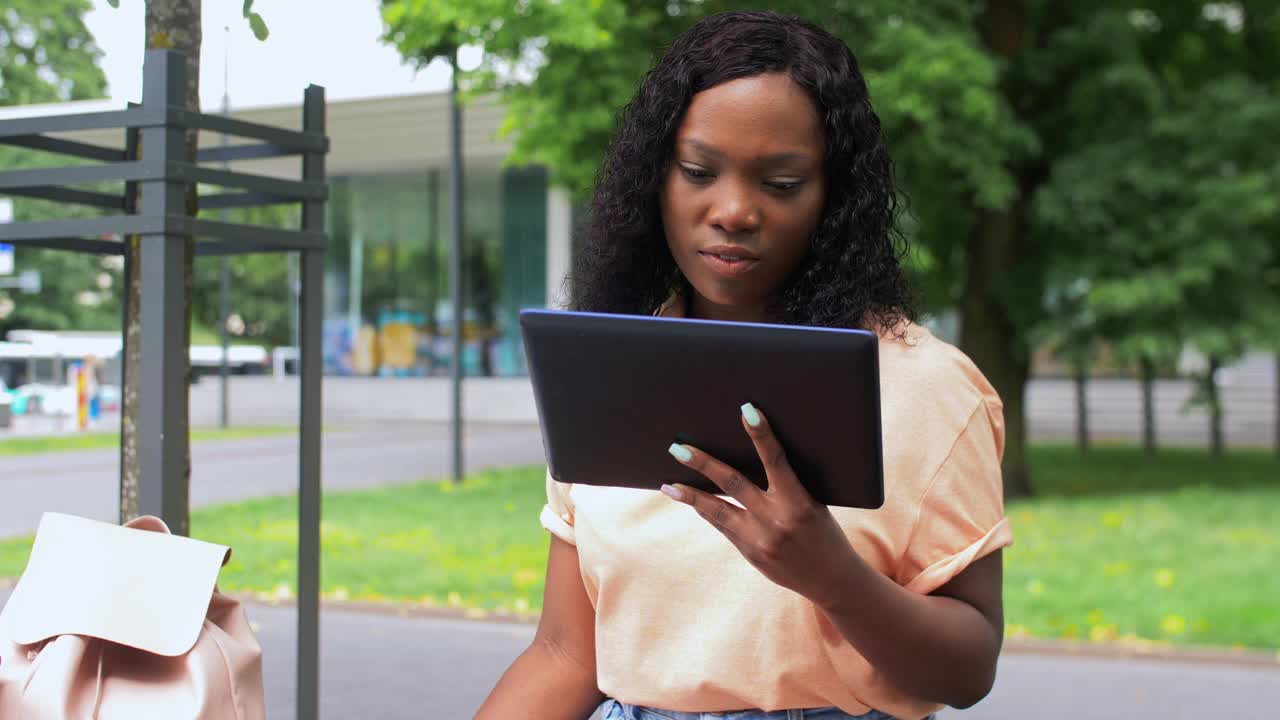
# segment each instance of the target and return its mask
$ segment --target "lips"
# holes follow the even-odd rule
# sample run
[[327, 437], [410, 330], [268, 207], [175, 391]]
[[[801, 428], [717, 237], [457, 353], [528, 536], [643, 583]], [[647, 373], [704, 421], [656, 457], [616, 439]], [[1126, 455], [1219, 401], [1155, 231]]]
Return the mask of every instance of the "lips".
[[740, 246], [726, 245], [717, 245], [700, 250], [698, 254], [701, 260], [713, 271], [723, 276], [732, 277], [740, 275], [751, 270], [759, 264], [759, 258], [753, 255]]

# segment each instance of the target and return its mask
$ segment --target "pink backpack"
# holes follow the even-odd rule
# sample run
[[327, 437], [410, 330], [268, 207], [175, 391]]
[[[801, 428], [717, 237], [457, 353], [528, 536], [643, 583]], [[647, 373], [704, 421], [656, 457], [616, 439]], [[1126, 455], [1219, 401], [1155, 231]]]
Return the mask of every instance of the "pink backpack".
[[171, 720], [262, 720], [265, 716], [261, 649], [238, 601], [216, 591], [216, 577], [230, 555], [229, 548], [170, 534], [162, 520], [152, 516], [139, 517], [122, 527], [63, 514], [47, 513], [42, 518], [26, 570], [0, 615], [0, 718], [7, 720], [108, 720], [152, 718]]

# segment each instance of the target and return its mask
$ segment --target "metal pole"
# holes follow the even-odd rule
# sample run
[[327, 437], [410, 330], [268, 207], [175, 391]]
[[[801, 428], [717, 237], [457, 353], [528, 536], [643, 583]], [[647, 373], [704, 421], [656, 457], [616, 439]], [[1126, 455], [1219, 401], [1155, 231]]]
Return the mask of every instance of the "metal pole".
[[[139, 425], [137, 429], [139, 462], [138, 513], [161, 516], [174, 534], [188, 535], [188, 490], [184, 475], [184, 441], [188, 432], [187, 397], [183, 305], [186, 244], [184, 237], [163, 232], [140, 236], [140, 300]], [[142, 209], [147, 215], [161, 217], [183, 213], [185, 207], [186, 183], [167, 177], [167, 164], [184, 156], [185, 142], [183, 127], [175, 125], [145, 128], [142, 134], [142, 161], [154, 170], [153, 179], [140, 182]], [[186, 85], [186, 66], [183, 54], [166, 50], [148, 50], [145, 55], [143, 105], [163, 114], [170, 106], [182, 106]]]
[[289, 298], [290, 345], [294, 349], [295, 353], [299, 351], [299, 329], [300, 325], [299, 314], [300, 291], [299, 286], [299, 277], [300, 273], [297, 254], [291, 253], [286, 255], [287, 267], [287, 279]]
[[1089, 438], [1087, 390], [1088, 374], [1085, 364], [1081, 361], [1074, 366], [1074, 379], [1076, 406], [1076, 441], [1078, 453], [1085, 454], [1089, 451]]
[[[318, 720], [320, 555], [322, 402], [322, 333], [324, 250], [310, 249], [301, 252], [301, 288], [296, 306], [300, 317], [300, 335], [298, 349], [298, 368], [300, 392], [300, 425], [297, 652], [296, 706], [298, 720]], [[325, 130], [324, 88], [312, 85], [304, 92], [303, 132], [324, 134]], [[325, 200], [303, 202], [302, 230], [324, 231]], [[303, 154], [303, 181], [325, 182], [325, 155], [320, 151]]]
[[451, 80], [449, 95], [450, 109], [450, 174], [452, 231], [450, 257], [450, 275], [452, 322], [451, 386], [452, 396], [451, 427], [452, 455], [452, 481], [459, 485], [463, 479], [462, 356], [463, 328], [462, 258], [463, 248], [463, 190], [461, 132], [461, 112], [458, 96], [458, 69], [457, 48], [450, 54]]
[[[229, 333], [227, 326], [230, 309], [230, 258], [224, 255], [220, 261], [220, 332], [221, 358], [219, 370], [220, 382], [219, 421], [220, 427], [229, 428]], [[222, 214], [223, 222], [227, 221], [225, 209]]]
[[[230, 312], [230, 289], [231, 277], [229, 256], [223, 255], [220, 259], [219, 306], [221, 355], [219, 369], [220, 389], [219, 412], [219, 423], [222, 428], [229, 428], [229, 333], [227, 325]], [[229, 81], [229, 48], [224, 51], [224, 94], [222, 100], [222, 112], [224, 116], [230, 117]], [[229, 145], [229, 134], [223, 133], [221, 137], [221, 145], [225, 150]], [[229, 222], [229, 211], [225, 207], [220, 213], [222, 222]], [[224, 27], [224, 36], [229, 47], [229, 27]], [[223, 162], [224, 169], [229, 169], [229, 162]]]
[[363, 232], [357, 228], [352, 228], [351, 237], [348, 295], [348, 323], [353, 343], [357, 339], [362, 325], [363, 317], [362, 303], [363, 285], [363, 263], [364, 245]]

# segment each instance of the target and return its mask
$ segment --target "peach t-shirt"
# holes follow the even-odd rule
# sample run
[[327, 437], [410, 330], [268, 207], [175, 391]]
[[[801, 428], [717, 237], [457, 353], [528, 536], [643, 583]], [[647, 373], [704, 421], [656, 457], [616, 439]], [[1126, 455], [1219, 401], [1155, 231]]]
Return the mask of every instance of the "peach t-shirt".
[[[623, 702], [680, 711], [770, 710], [835, 706], [855, 716], [875, 709], [904, 719], [921, 718], [942, 706], [911, 696], [894, 686], [852, 648], [830, 621], [806, 599], [769, 581], [740, 555], [734, 546], [690, 508], [655, 491], [559, 483], [547, 477], [548, 502], [541, 515], [543, 526], [577, 548], [584, 585], [596, 612], [596, 660], [600, 691]], [[879, 346], [886, 503], [877, 510], [832, 507], [834, 516], [864, 560], [914, 593], [930, 594], [980, 558], [1011, 543], [1013, 537], [1003, 511], [1001, 465], [1004, 437], [1002, 403], [993, 388], [967, 356], [918, 325], [908, 325], [906, 341], [882, 335]]]

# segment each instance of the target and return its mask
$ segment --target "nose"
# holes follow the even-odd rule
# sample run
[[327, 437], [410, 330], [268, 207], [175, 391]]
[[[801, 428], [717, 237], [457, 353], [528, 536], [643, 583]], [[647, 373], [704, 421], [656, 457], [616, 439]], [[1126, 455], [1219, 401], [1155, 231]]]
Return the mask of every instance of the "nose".
[[718, 192], [712, 201], [708, 218], [708, 222], [717, 229], [728, 234], [750, 234], [759, 230], [761, 219], [761, 212], [754, 194], [742, 183], [725, 178], [718, 186]]

